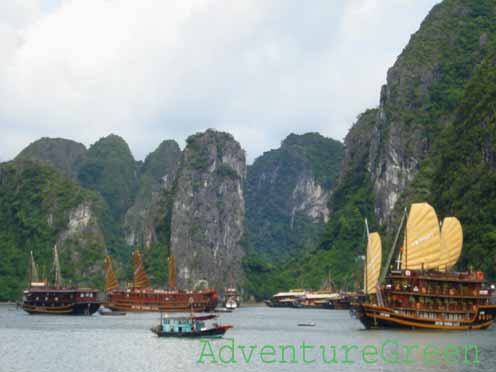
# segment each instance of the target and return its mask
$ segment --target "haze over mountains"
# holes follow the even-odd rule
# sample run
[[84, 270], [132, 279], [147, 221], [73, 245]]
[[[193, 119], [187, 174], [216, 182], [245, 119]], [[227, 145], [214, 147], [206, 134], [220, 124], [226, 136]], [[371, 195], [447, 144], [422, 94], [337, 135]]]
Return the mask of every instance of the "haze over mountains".
[[277, 290], [297, 286], [318, 288], [330, 273], [337, 284], [349, 288], [360, 282], [363, 249], [363, 219], [368, 218], [371, 228], [382, 231], [387, 250], [403, 209], [412, 202], [425, 200], [433, 204], [441, 216], [457, 215], [464, 226], [465, 242], [459, 269], [478, 268], [493, 278], [496, 274], [496, 73], [496, 3], [492, 1], [446, 0], [433, 8], [389, 71], [378, 106], [362, 113], [342, 143], [314, 133], [288, 135], [279, 148], [267, 151], [247, 167], [243, 149], [231, 134], [211, 130], [191, 135], [183, 152], [174, 141], [166, 140], [141, 163], [134, 159], [125, 141], [117, 135], [109, 135], [87, 148], [72, 140], [43, 138], [25, 148], [14, 161], [0, 164], [0, 173], [0, 299], [16, 298], [22, 289], [30, 249], [43, 265], [49, 265], [51, 247], [56, 243], [60, 246], [66, 278], [101, 285], [103, 258], [106, 253], [114, 255], [121, 282], [129, 278], [130, 251], [135, 247], [143, 248], [146, 267], [156, 285], [165, 284], [167, 254], [173, 253], [177, 258], [179, 279], [185, 287], [205, 278], [220, 290], [226, 285], [238, 285], [259, 299]]

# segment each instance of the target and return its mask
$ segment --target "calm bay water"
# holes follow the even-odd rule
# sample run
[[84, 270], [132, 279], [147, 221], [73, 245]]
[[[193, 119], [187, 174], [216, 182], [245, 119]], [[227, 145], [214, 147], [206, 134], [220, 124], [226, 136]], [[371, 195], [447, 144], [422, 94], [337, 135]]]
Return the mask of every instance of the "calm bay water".
[[[351, 318], [347, 311], [290, 309], [274, 309], [263, 307], [245, 307], [228, 314], [220, 314], [221, 323], [234, 325], [223, 340], [211, 340], [210, 345], [217, 358], [220, 347], [232, 343], [227, 338], [232, 338], [235, 346], [246, 346], [244, 355], [249, 356], [250, 345], [256, 345], [251, 361], [247, 364], [238, 348], [235, 354], [236, 364], [210, 363], [212, 358], [205, 358], [206, 364], [198, 363], [203, 346], [205, 352], [210, 351], [200, 340], [166, 339], [156, 337], [149, 329], [158, 322], [158, 314], [131, 314], [121, 317], [104, 317], [96, 314], [91, 317], [41, 316], [28, 315], [12, 306], [0, 306], [0, 372], [56, 372], [60, 371], [93, 372], [217, 371], [365, 371], [491, 371], [496, 369], [496, 327], [485, 331], [451, 332], [385, 330], [366, 331], [357, 320]], [[379, 346], [388, 340], [395, 340], [402, 344], [417, 344], [421, 347], [432, 344], [441, 349], [450, 344], [476, 344], [480, 349], [480, 365], [448, 365], [444, 363], [434, 366], [425, 365], [420, 351], [414, 351], [412, 355], [415, 365], [389, 365], [379, 360], [377, 364], [368, 365], [363, 362], [360, 351], [350, 350], [349, 358], [354, 364], [325, 364], [321, 357], [320, 345], [325, 345], [327, 358], [331, 357], [329, 345], [337, 345], [337, 360], [341, 361], [346, 358], [340, 348], [344, 345], [353, 344], [361, 348], [369, 344]], [[278, 345], [294, 344], [297, 351], [297, 363], [280, 364], [281, 356]], [[266, 344], [275, 345], [276, 352], [274, 364], [267, 364], [260, 361], [258, 350]], [[301, 355], [301, 342], [316, 348], [307, 351], [307, 361], [314, 359], [314, 363], [305, 364]], [[316, 322], [316, 327], [298, 327], [299, 322]], [[223, 359], [228, 360], [230, 356], [229, 349], [224, 348]]]

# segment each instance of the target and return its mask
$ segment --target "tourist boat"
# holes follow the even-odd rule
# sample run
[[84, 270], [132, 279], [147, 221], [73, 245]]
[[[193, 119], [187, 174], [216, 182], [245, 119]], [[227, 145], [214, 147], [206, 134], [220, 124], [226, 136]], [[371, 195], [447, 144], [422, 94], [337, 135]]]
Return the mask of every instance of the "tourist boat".
[[228, 330], [234, 327], [230, 325], [221, 325], [214, 323], [209, 327], [206, 322], [217, 318], [217, 315], [194, 316], [172, 317], [163, 317], [161, 314], [160, 324], [150, 329], [160, 337], [180, 337], [193, 338], [197, 337], [220, 338], [225, 334], [227, 330]]
[[134, 269], [134, 276], [132, 287], [127, 289], [120, 289], [115, 275], [112, 269], [112, 262], [110, 257], [106, 257], [106, 300], [104, 306], [114, 311], [137, 312], [188, 312], [191, 310], [195, 312], [209, 312], [214, 310], [217, 305], [218, 299], [217, 292], [211, 288], [207, 288], [196, 290], [182, 290], [177, 288], [176, 283], [176, 273], [174, 257], [169, 257], [169, 266], [168, 289], [160, 289], [152, 288], [145, 272], [140, 253], [137, 250], [133, 252]]
[[39, 280], [36, 264], [32, 252], [30, 253], [31, 265], [29, 279], [30, 287], [24, 291], [21, 305], [22, 309], [31, 314], [68, 315], [91, 315], [99, 309], [101, 303], [98, 299], [98, 290], [91, 288], [63, 288], [61, 272], [57, 248], [55, 245], [54, 252], [55, 286], [48, 286], [48, 279]]
[[441, 229], [435, 211], [428, 203], [418, 203], [411, 206], [403, 236], [403, 246], [399, 251], [397, 263], [395, 269], [389, 268], [403, 225], [406, 215], [405, 211], [384, 269], [381, 274], [382, 248], [379, 233], [369, 233], [366, 225], [368, 240], [364, 279], [364, 290], [366, 300], [354, 306], [356, 316], [366, 328], [391, 327], [427, 329], [458, 330], [483, 329], [492, 326], [496, 312], [496, 306], [490, 302], [492, 289], [485, 283], [483, 272], [460, 272], [451, 271], [459, 259], [463, 245], [463, 233], [461, 224], [456, 217], [445, 217]]
[[305, 292], [302, 296], [298, 297], [294, 300], [294, 307], [298, 308], [321, 309], [328, 309], [333, 308], [333, 301], [337, 301], [343, 297], [338, 293], [324, 290], [325, 291], [311, 291]]
[[224, 291], [224, 307], [227, 309], [233, 310], [239, 307], [240, 303], [240, 297], [235, 288], [231, 287], [229, 288], [225, 288]]
[[357, 298], [357, 295], [353, 293], [354, 294], [346, 293], [340, 293], [340, 296], [336, 298], [329, 301], [329, 305], [328, 305], [330, 309], [341, 310], [349, 310], [351, 307], [352, 302]]
[[280, 292], [272, 296], [271, 300], [265, 300], [264, 302], [267, 306], [272, 307], [295, 307], [297, 302], [296, 300], [306, 294], [306, 291], [301, 289], [293, 289], [288, 292]]

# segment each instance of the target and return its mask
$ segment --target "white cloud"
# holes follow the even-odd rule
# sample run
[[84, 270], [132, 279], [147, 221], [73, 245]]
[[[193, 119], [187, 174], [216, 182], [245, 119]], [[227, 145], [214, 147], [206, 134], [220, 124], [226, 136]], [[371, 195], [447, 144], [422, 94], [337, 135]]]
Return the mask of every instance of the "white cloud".
[[212, 127], [232, 132], [252, 158], [277, 145], [290, 132], [318, 131], [341, 140], [358, 114], [366, 108], [377, 105], [380, 86], [384, 81], [387, 70], [436, 0], [377, 1], [373, 0], [323, 1], [308, 2], [279, 0], [266, 1], [197, 0], [167, 1], [139, 0], [69, 0], [65, 1], [21, 0], [0, 7], [0, 159], [10, 159], [28, 143], [42, 136], [67, 137], [88, 144], [111, 132], [122, 135], [129, 143], [137, 158], [142, 158], [163, 139], [173, 138], [182, 144], [188, 135]]

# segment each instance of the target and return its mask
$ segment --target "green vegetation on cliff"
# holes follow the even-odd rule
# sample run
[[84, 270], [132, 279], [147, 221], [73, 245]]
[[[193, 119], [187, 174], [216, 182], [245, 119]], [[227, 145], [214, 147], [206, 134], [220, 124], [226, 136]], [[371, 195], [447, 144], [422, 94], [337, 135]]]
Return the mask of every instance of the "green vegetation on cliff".
[[[245, 259], [245, 264], [261, 275], [251, 275], [258, 284], [262, 278], [274, 291], [294, 286], [317, 287], [326, 276], [328, 267], [335, 282], [348, 288], [353, 285], [352, 273], [360, 277], [361, 267], [356, 266], [357, 257], [364, 252], [363, 221], [367, 216], [372, 231], [378, 229], [383, 232], [385, 251], [389, 249], [392, 231], [396, 229], [400, 213], [410, 202], [424, 200], [431, 202], [441, 216], [456, 215], [461, 219], [465, 233], [465, 248], [458, 268], [466, 269], [472, 266], [485, 271], [494, 278], [495, 267], [494, 144], [494, 55], [490, 54], [493, 49], [496, 29], [496, 3], [492, 0], [471, 1], [467, 0], [446, 0], [434, 7], [388, 73], [387, 84], [381, 92], [381, 104], [378, 110], [369, 110], [363, 114], [347, 136], [345, 158], [338, 185], [330, 202], [330, 219], [315, 250], [300, 259], [294, 259], [278, 269], [263, 263], [260, 257], [253, 253]], [[267, 295], [264, 291], [254, 287], [253, 293]], [[389, 207], [400, 196], [392, 213]], [[377, 216], [384, 220], [384, 225], [378, 225]]]
[[345, 139], [346, 146], [354, 149], [353, 153], [348, 151], [344, 164], [350, 172], [343, 173], [331, 197], [330, 204], [336, 212], [321, 231], [320, 238], [315, 244], [313, 249], [293, 258], [280, 266], [273, 265], [256, 252], [252, 251], [247, 255], [243, 262], [247, 277], [249, 293], [260, 299], [269, 297], [271, 293], [290, 288], [301, 287], [319, 289], [330, 276], [336, 286], [352, 288], [361, 278], [353, 272], [361, 273], [362, 257], [364, 248], [363, 244], [364, 218], [368, 217], [371, 228], [375, 227], [374, 205], [372, 188], [367, 172], [368, 146], [370, 142], [369, 132], [375, 121], [377, 110], [367, 110], [359, 119]]
[[27, 160], [38, 161], [58, 169], [68, 176], [74, 179], [77, 179], [79, 167], [87, 151], [84, 145], [80, 143], [71, 140], [59, 138], [42, 138], [32, 143], [20, 152], [16, 158], [16, 160]]
[[121, 137], [114, 135], [110, 135], [102, 138], [90, 147], [85, 158], [80, 167], [78, 179], [83, 187], [97, 191], [101, 194], [108, 204], [115, 220], [120, 222], [127, 209], [132, 205], [137, 189], [137, 165], [126, 142]]
[[464, 248], [457, 268], [465, 270], [471, 267], [477, 270], [485, 271], [490, 278], [496, 278], [496, 113], [496, 52], [492, 52], [482, 63], [467, 86], [457, 110], [454, 123], [445, 130], [435, 143], [429, 157], [422, 165], [421, 169], [409, 188], [405, 192], [400, 201], [402, 206], [419, 200], [428, 200], [436, 209], [440, 218], [453, 215], [458, 217], [463, 225], [464, 235]]
[[159, 242], [163, 245], [169, 242], [158, 241], [156, 230], [155, 221], [158, 215], [166, 212], [161, 208], [164, 199], [170, 191], [174, 183], [181, 156], [181, 151], [178, 144], [172, 140], [167, 140], [162, 142], [156, 150], [148, 155], [140, 169], [138, 175], [138, 188], [133, 205], [127, 211], [125, 215], [124, 227], [128, 244], [135, 245], [147, 248], [152, 243]]
[[0, 164], [0, 238], [0, 300], [15, 299], [19, 298], [27, 282], [27, 272], [29, 265], [29, 252], [32, 251], [40, 267], [50, 278], [50, 272], [54, 246], [58, 241], [61, 254], [63, 276], [67, 281], [85, 285], [101, 284], [103, 260], [105, 252], [105, 243], [95, 215], [82, 228], [74, 227], [74, 231], [70, 231], [68, 225], [72, 212], [83, 206], [88, 206], [90, 211], [96, 214], [105, 208], [103, 201], [95, 194], [84, 189], [52, 168], [36, 162], [26, 161], [16, 161]]
[[254, 164], [248, 168], [246, 187], [247, 244], [264, 257], [277, 262], [281, 262], [293, 255], [302, 253], [315, 245], [318, 236], [322, 230], [328, 212], [327, 205], [329, 194], [334, 185], [340, 169], [344, 151], [342, 143], [315, 133], [309, 133], [302, 135], [290, 134], [282, 143], [280, 148], [266, 152], [255, 160]]

